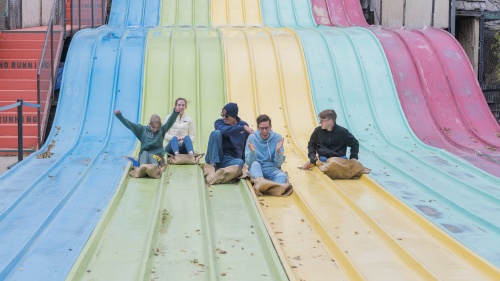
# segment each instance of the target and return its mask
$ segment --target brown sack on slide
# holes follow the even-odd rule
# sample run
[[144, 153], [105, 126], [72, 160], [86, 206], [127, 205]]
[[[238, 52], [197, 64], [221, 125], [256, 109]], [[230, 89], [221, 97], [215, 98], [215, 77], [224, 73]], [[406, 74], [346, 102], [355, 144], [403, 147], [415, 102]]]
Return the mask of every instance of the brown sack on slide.
[[177, 165], [187, 165], [198, 164], [199, 160], [204, 156], [204, 153], [200, 154], [196, 154], [192, 155], [186, 154], [179, 154], [176, 156], [168, 154], [167, 156], [168, 156], [167, 160], [168, 164]]
[[284, 184], [277, 183], [273, 181], [262, 178], [256, 178], [258, 179], [253, 179], [253, 181], [255, 192], [257, 196], [265, 195], [280, 196], [288, 196], [293, 193], [292, 185], [288, 182]]
[[139, 167], [132, 170], [129, 173], [130, 176], [136, 178], [140, 178], [148, 176], [152, 178], [160, 178], [162, 173], [165, 169], [167, 165], [165, 165], [160, 168], [159, 169], [158, 165], [152, 164], [141, 164]]
[[238, 179], [242, 175], [242, 171], [237, 164], [229, 167], [221, 168], [216, 171], [214, 167], [210, 165], [205, 163], [202, 167], [204, 172], [204, 174], [207, 184], [211, 185], [215, 184], [219, 184], [228, 183]]
[[333, 179], [346, 179], [359, 178], [363, 174], [367, 174], [371, 172], [371, 170], [363, 166], [362, 163], [355, 159], [346, 159], [338, 157], [330, 157], [326, 162], [321, 164], [321, 162], [317, 163], [320, 170], [328, 176]]

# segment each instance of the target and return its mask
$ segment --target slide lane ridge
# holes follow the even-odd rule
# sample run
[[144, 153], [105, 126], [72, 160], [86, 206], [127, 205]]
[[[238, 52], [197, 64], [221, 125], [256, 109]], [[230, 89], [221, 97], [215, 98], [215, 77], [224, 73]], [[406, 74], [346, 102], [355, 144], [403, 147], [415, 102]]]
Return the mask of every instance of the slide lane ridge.
[[213, 27], [222, 27], [226, 26], [243, 27], [247, 26], [250, 27], [257, 27], [262, 26], [261, 10], [260, 5], [264, 2], [259, 0], [211, 0], [210, 7], [211, 23]]
[[110, 16], [108, 26], [115, 28], [126, 27], [157, 26], [159, 21], [160, 0], [114, 0], [111, 7]]
[[[391, 77], [386, 59], [380, 45], [371, 32], [361, 28], [325, 28], [320, 30], [298, 30], [305, 52], [311, 77], [314, 102], [317, 112], [327, 108], [334, 108], [338, 114], [338, 123], [347, 127], [360, 141], [361, 150], [360, 159], [367, 166], [373, 169], [371, 177], [393, 194], [457, 239], [493, 263], [499, 262], [495, 259], [497, 249], [490, 247], [487, 241], [496, 241], [498, 237], [498, 219], [493, 214], [498, 212], [499, 191], [497, 178], [477, 169], [458, 158], [443, 151], [423, 145], [411, 132], [402, 112]], [[325, 62], [325, 56], [330, 58], [330, 62]]]
[[160, 26], [169, 27], [177, 26], [180, 27], [210, 27], [210, 0], [161, 0], [160, 21]]
[[[59, 113], [54, 126], [61, 129], [51, 134], [55, 145], [52, 150], [57, 150], [60, 143], [64, 154], [48, 169], [43, 172], [28, 188], [26, 193], [15, 202], [0, 224], [5, 243], [2, 261], [2, 276], [7, 279], [21, 279], [32, 280], [36, 279], [53, 280], [64, 278], [93, 229], [116, 186], [125, 165], [121, 155], [128, 154], [134, 142], [129, 140], [117, 146], [113, 143], [126, 131], [115, 127], [112, 110], [115, 105], [130, 109], [132, 119], [134, 111], [134, 98], [139, 97], [134, 90], [140, 82], [137, 65], [142, 63], [141, 55], [133, 66], [120, 71], [121, 56], [127, 53], [127, 59], [133, 63], [134, 59], [126, 49], [135, 47], [135, 42], [127, 46], [127, 37], [130, 33], [133, 42], [133, 32], [104, 28], [88, 32], [95, 35], [79, 43], [78, 39], [70, 50], [68, 63], [69, 67], [65, 75], [60, 106], [71, 108], [72, 112], [66, 112], [70, 116], [76, 113], [73, 95], [81, 95], [85, 98], [80, 104], [84, 106], [77, 123], [85, 121], [77, 131], [72, 129], [71, 118], [66, 118]], [[69, 72], [75, 68], [82, 68], [90, 73], [87, 80], [71, 76], [79, 71]], [[36, 165], [39, 159], [31, 158], [29, 162], [23, 165]], [[79, 57], [82, 56], [91, 63], [80, 63]], [[66, 141], [72, 142], [72, 147], [64, 147]], [[119, 91], [123, 99], [116, 99]], [[77, 135], [76, 139], [71, 134]]]
[[[466, 249], [398, 200], [365, 176], [361, 180], [343, 181], [332, 181], [318, 171], [294, 171], [307, 160], [305, 150], [309, 137], [316, 123], [316, 119], [310, 94], [306, 68], [299, 40], [291, 29], [222, 29], [226, 59], [227, 88], [229, 100], [247, 105], [239, 108], [242, 118], [255, 117], [263, 112], [271, 115], [274, 130], [285, 136], [286, 161], [283, 168], [288, 172], [295, 191], [289, 198], [262, 197], [256, 200], [279, 252], [285, 256], [283, 262], [290, 267], [297, 280], [306, 278], [319, 279], [327, 277], [344, 280], [361, 280], [375, 278], [394, 280], [413, 280], [443, 278], [465, 274], [463, 278], [476, 278], [487, 280], [496, 274], [492, 269], [482, 271], [483, 260]], [[367, 253], [377, 253], [377, 258], [366, 258]], [[435, 259], [429, 260], [428, 255], [431, 251]], [[463, 260], [462, 255], [475, 258]]]
[[261, 11], [265, 26], [277, 28], [285, 26], [288, 27], [309, 27], [316, 26], [315, 20], [312, 13], [310, 0], [286, 0], [282, 1], [261, 1]]
[[[121, 280], [207, 280], [219, 280], [224, 278], [245, 279], [285, 280], [286, 276], [259, 217], [246, 186], [241, 183], [206, 187], [201, 168], [196, 165], [180, 166], [170, 165], [161, 180], [149, 179], [132, 179], [126, 176], [120, 190], [124, 194], [115, 197], [101, 224], [74, 268], [68, 279], [117, 278]], [[147, 120], [152, 112], [156, 112], [164, 116], [170, 113], [170, 108], [177, 97], [185, 97], [188, 101], [187, 113], [199, 123], [194, 147], [205, 151], [209, 133], [213, 130], [213, 121], [218, 117], [225, 102], [222, 50], [218, 32], [210, 29], [172, 28], [158, 28], [151, 31], [148, 37], [146, 58], [143, 119]], [[200, 118], [214, 115], [214, 119]]]

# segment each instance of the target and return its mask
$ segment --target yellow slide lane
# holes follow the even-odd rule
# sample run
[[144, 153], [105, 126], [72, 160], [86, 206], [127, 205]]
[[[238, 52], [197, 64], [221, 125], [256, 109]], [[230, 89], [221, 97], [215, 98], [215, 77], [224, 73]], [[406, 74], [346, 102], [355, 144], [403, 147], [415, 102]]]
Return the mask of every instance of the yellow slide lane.
[[443, 279], [464, 280], [486, 280], [495, 278], [495, 270], [485, 270], [485, 263], [397, 200], [366, 176], [358, 180], [331, 180], [315, 168], [310, 172], [296, 169], [307, 161], [306, 148], [310, 135], [317, 124], [317, 118], [313, 108], [305, 63], [299, 39], [292, 29], [222, 29], [226, 66], [226, 79], [228, 100], [239, 103], [241, 118], [256, 128], [255, 119], [259, 114], [267, 113], [271, 117], [274, 130], [285, 137], [286, 161], [282, 168], [287, 171], [295, 192], [287, 198], [260, 197], [256, 199], [274, 241], [286, 258], [283, 262], [290, 266], [297, 279], [312, 280], [423, 280]]
[[263, 26], [260, 8], [260, 0], [211, 0], [211, 21], [213, 27], [231, 26], [234, 27], [243, 27], [247, 26], [252, 27]]

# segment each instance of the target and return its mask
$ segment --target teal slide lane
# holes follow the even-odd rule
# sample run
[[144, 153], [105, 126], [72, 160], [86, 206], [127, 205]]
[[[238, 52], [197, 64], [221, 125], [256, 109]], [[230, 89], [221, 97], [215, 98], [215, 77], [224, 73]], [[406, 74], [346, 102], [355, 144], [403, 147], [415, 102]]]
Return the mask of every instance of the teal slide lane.
[[360, 151], [359, 156], [364, 165], [372, 169], [371, 177], [393, 194], [454, 237], [496, 265], [500, 265], [500, 248], [491, 246], [492, 241], [500, 241], [500, 199], [500, 184], [498, 179], [478, 169], [459, 158], [439, 149], [433, 148], [421, 143], [411, 130], [404, 116], [384, 51], [375, 36], [367, 28], [343, 28], [297, 29], [305, 54], [309, 72], [316, 112], [329, 108], [335, 109], [338, 115], [338, 124], [349, 129], [360, 140]]
[[310, 0], [276, 0], [272, 1], [262, 1], [260, 2], [263, 21], [264, 25], [267, 26], [276, 28], [281, 27], [312, 27], [316, 26], [311, 8]]

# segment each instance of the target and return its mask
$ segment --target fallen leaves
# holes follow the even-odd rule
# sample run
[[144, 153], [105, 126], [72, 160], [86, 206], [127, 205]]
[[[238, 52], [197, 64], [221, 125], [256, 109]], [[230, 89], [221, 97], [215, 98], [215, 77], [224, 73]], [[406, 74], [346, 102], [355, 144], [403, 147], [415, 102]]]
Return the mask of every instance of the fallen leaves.
[[217, 253], [222, 254], [227, 254], [227, 252], [223, 250], [222, 250], [219, 248], [216, 249]]

